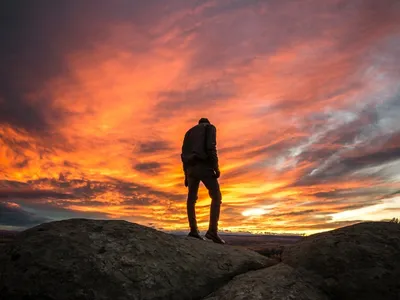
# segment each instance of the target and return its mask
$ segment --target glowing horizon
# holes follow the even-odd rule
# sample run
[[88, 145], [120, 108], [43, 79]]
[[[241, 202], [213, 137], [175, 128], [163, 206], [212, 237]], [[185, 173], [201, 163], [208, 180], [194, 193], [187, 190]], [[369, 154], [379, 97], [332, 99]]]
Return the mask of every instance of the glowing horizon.
[[[383, 220], [399, 216], [400, 170], [400, 33], [400, 4], [396, 0], [372, 1], [317, 0], [303, 1], [209, 1], [197, 2], [173, 0], [163, 5], [154, 1], [136, 3], [120, 0], [113, 4], [103, 0], [93, 4], [83, 3], [72, 5], [65, 1], [32, 7], [11, 2], [4, 7], [10, 17], [0, 31], [1, 44], [7, 45], [0, 53], [3, 68], [0, 73], [0, 228], [22, 228], [46, 221], [74, 217], [122, 219], [166, 230], [187, 230], [186, 196], [180, 159], [181, 144], [185, 132], [202, 117], [208, 117], [217, 129], [217, 144], [222, 175], [220, 181], [223, 198], [220, 225], [221, 230], [258, 232], [315, 233], [366, 220]], [[201, 231], [207, 228], [210, 202], [205, 188], [201, 187], [196, 209]]]

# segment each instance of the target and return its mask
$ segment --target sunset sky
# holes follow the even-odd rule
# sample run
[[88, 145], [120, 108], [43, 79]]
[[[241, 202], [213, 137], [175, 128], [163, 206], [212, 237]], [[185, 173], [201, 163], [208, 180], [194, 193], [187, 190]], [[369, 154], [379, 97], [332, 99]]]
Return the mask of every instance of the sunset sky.
[[[0, 7], [0, 229], [22, 229], [47, 221], [76, 217], [127, 220], [163, 230], [187, 230], [186, 197], [180, 155], [183, 136], [202, 117], [207, 117], [217, 127], [217, 147], [220, 160], [222, 200], [220, 230], [308, 234], [340, 227], [364, 220], [382, 220], [400, 216], [400, 0], [192, 0], [145, 0], [86, 0], [32, 1], [4, 0]], [[201, 186], [197, 208], [200, 230], [207, 230], [210, 200], [205, 188]]]

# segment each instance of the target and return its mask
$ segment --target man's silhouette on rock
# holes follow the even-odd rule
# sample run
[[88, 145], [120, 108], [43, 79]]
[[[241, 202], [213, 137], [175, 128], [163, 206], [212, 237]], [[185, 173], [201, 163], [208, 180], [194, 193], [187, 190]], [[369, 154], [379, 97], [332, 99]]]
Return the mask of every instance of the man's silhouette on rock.
[[218, 234], [218, 223], [219, 219], [221, 202], [222, 198], [218, 181], [220, 174], [216, 144], [216, 128], [205, 118], [201, 118], [197, 125], [188, 130], [185, 135], [182, 147], [181, 159], [183, 164], [183, 168], [185, 175], [185, 186], [188, 187], [187, 208], [188, 219], [190, 228], [189, 236], [205, 240], [200, 235], [197, 224], [195, 209], [195, 205], [198, 198], [198, 192], [200, 180], [208, 190], [211, 201], [209, 227], [205, 237], [217, 243], [225, 244], [225, 242]]

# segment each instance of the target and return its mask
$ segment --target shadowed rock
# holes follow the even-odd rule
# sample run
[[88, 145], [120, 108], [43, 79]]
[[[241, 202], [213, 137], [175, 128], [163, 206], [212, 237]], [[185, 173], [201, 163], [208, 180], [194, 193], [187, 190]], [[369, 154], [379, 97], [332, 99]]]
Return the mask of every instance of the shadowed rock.
[[2, 299], [46, 300], [81, 299], [136, 299], [140, 300], [153, 299], [201, 299], [230, 281], [236, 275], [273, 265], [275, 261], [262, 256], [252, 251], [225, 245], [221, 245], [189, 238], [183, 238], [167, 234], [147, 227], [124, 221], [112, 221], [77, 219], [42, 224], [19, 234], [13, 242], [3, 247], [0, 256], [0, 294]]
[[339, 299], [343, 300], [350, 299], [375, 300], [379, 299], [392, 300], [400, 300], [400, 224], [384, 222], [369, 222], [354, 225], [327, 232], [313, 235], [305, 238], [296, 244], [286, 248], [283, 254], [283, 262], [295, 268], [313, 278], [315, 286], [319, 287], [329, 295], [331, 299]]
[[289, 266], [281, 263], [272, 267], [250, 272], [237, 276], [230, 282], [216, 292], [211, 294], [206, 300], [254, 300], [258, 299], [279, 300], [285, 299], [302, 300], [328, 300], [327, 296], [313, 286], [311, 282], [307, 281], [304, 276]]

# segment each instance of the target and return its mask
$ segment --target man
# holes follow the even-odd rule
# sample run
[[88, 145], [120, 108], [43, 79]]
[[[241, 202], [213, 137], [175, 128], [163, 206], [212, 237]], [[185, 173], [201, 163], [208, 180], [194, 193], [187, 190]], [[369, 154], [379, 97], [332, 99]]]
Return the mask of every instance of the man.
[[187, 212], [190, 229], [189, 236], [204, 240], [201, 236], [198, 229], [195, 210], [195, 205], [198, 198], [198, 192], [200, 180], [208, 190], [211, 201], [209, 227], [205, 237], [216, 243], [224, 244], [225, 242], [218, 234], [218, 223], [219, 219], [221, 202], [222, 198], [218, 181], [220, 174], [216, 145], [216, 128], [205, 118], [201, 118], [196, 126], [193, 127], [186, 132], [183, 143], [181, 157], [185, 178], [185, 186], [188, 187], [187, 208]]

